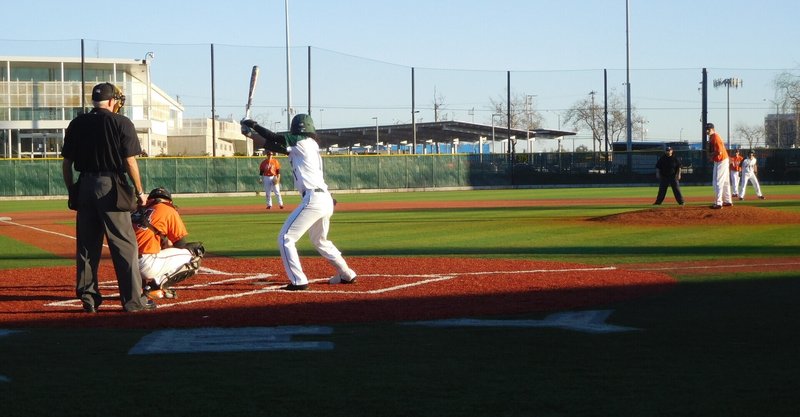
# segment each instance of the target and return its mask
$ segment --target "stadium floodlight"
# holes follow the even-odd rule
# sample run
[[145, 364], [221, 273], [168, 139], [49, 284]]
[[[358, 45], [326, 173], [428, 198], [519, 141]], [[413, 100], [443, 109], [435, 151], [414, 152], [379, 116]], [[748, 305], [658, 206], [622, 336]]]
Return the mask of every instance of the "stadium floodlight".
[[731, 77], [732, 78], [718, 79], [713, 80], [713, 86], [716, 88], [725, 87], [727, 91], [727, 148], [730, 149], [731, 147], [730, 119], [730, 88], [733, 87], [734, 89], [743, 86], [743, 80], [739, 78]]

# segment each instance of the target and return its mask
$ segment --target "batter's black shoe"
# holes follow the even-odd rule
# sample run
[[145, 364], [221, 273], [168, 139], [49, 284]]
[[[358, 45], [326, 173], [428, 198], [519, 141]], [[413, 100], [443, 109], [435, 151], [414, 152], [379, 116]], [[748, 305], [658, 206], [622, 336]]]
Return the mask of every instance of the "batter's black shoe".
[[289, 284], [285, 286], [281, 288], [281, 289], [289, 291], [302, 291], [307, 289], [308, 288], [308, 284], [297, 285], [293, 284]]
[[720, 205], [715, 204], [709, 207], [712, 209], [720, 209], [723, 207]]
[[725, 207], [730, 207], [734, 205], [731, 203], [723, 203], [724, 208]]

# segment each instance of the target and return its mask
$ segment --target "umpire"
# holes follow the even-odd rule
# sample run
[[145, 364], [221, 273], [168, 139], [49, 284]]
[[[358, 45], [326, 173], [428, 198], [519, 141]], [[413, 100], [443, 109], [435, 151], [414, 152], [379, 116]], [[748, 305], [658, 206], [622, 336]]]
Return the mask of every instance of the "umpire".
[[679, 158], [674, 155], [672, 147], [667, 147], [664, 154], [659, 159], [656, 164], [656, 176], [660, 181], [658, 194], [654, 205], [660, 205], [663, 201], [666, 195], [667, 188], [671, 187], [675, 198], [678, 204], [683, 206], [684, 202], [679, 183], [681, 176], [681, 162]]
[[[154, 309], [156, 305], [143, 295], [141, 278], [138, 263], [138, 249], [129, 211], [117, 210], [116, 176], [126, 173], [133, 182], [140, 204], [145, 203], [136, 156], [141, 153], [141, 147], [133, 123], [126, 117], [118, 113], [126, 98], [117, 87], [109, 83], [95, 85], [92, 92], [93, 109], [88, 113], [81, 114], [71, 121], [66, 131], [62, 151], [62, 171], [64, 182], [68, 189], [77, 190], [77, 196], [70, 194], [71, 208], [77, 210], [76, 223], [76, 295], [82, 302], [84, 312], [95, 313], [103, 301], [98, 285], [98, 269], [101, 257], [104, 235], [107, 240], [119, 288], [119, 296], [124, 312]], [[80, 174], [77, 184], [73, 187], [73, 166]]]

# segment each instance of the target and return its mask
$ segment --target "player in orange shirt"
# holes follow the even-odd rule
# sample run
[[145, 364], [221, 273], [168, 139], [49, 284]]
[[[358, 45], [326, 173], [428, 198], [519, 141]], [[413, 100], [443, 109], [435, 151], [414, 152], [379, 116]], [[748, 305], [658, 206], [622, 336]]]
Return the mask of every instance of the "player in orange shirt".
[[171, 286], [196, 274], [205, 251], [201, 242], [186, 242], [188, 232], [172, 201], [172, 195], [167, 189], [160, 187], [151, 191], [145, 205], [131, 215], [138, 245], [140, 273], [144, 282], [145, 294], [150, 298], [175, 298], [176, 294]]
[[732, 206], [732, 197], [730, 180], [729, 159], [722, 137], [715, 130], [714, 123], [707, 123], [706, 128], [707, 135], [709, 136], [709, 157], [713, 164], [712, 182], [715, 194], [715, 201], [711, 208], [714, 209], [720, 209], [724, 206]]
[[262, 161], [259, 168], [259, 182], [263, 183], [264, 190], [266, 197], [266, 209], [272, 209], [272, 193], [276, 196], [280, 208], [283, 209], [283, 202], [280, 190], [280, 163], [274, 156], [273, 152], [267, 152], [267, 158]]
[[740, 150], [736, 149], [734, 155], [729, 157], [729, 167], [731, 180], [730, 183], [732, 190], [732, 197], [734, 198], [738, 197], [738, 193], [742, 167], [741, 169], [741, 164], [744, 159], [741, 155]]

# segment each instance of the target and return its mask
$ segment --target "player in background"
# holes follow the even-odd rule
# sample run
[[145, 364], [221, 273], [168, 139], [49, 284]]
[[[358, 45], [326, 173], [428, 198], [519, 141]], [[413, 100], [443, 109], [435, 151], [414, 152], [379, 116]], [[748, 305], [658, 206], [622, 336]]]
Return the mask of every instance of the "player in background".
[[720, 209], [724, 206], [732, 206], [732, 202], [729, 167], [729, 158], [721, 135], [716, 132], [713, 123], [707, 123], [706, 128], [706, 132], [709, 138], [709, 157], [713, 164], [712, 183], [715, 194], [715, 201], [711, 208], [714, 209]]
[[754, 151], [750, 151], [747, 159], [743, 160], [741, 165], [743, 174], [742, 176], [741, 187], [739, 191], [739, 200], [744, 200], [746, 188], [748, 181], [751, 181], [754, 187], [756, 194], [759, 199], [765, 199], [762, 193], [759, 182], [757, 178], [758, 166]]
[[329, 279], [329, 284], [352, 283], [356, 280], [356, 274], [347, 264], [341, 253], [327, 237], [331, 218], [333, 214], [335, 202], [330, 194], [323, 176], [323, 163], [312, 118], [305, 114], [298, 114], [292, 119], [290, 133], [281, 136], [248, 119], [241, 120], [242, 133], [249, 137], [254, 131], [266, 141], [265, 149], [288, 155], [295, 181], [295, 187], [302, 197], [302, 201], [286, 220], [278, 236], [278, 246], [285, 269], [290, 282], [284, 289], [294, 291], [308, 289], [308, 279], [303, 271], [295, 243], [307, 232], [314, 247], [335, 269], [337, 274]]
[[274, 153], [268, 150], [267, 154], [267, 158], [262, 161], [259, 167], [259, 182], [262, 182], [266, 198], [266, 209], [272, 209], [272, 197], [273, 193], [277, 199], [280, 209], [284, 208], [283, 202], [280, 190], [280, 162], [274, 157]]
[[168, 298], [176, 298], [176, 292], [171, 286], [196, 274], [205, 251], [201, 242], [186, 242], [188, 232], [173, 203], [171, 193], [162, 186], [150, 191], [145, 205], [131, 215], [139, 252], [139, 269], [142, 277], [145, 294], [149, 299]]
[[729, 167], [731, 180], [730, 181], [732, 189], [732, 197], [734, 198], [738, 197], [738, 192], [740, 184], [741, 170], [741, 163], [744, 159], [741, 155], [739, 149], [736, 149], [734, 155], [729, 157]]

